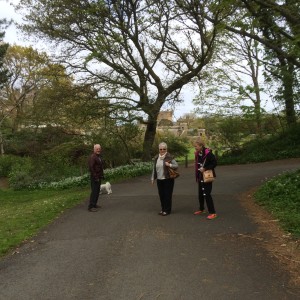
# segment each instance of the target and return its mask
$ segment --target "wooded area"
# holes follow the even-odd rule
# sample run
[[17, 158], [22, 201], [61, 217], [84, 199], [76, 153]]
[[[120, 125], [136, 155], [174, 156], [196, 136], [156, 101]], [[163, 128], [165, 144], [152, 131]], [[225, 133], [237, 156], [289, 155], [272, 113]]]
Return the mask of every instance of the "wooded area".
[[[235, 139], [234, 143], [238, 144], [235, 128], [243, 131], [246, 126], [240, 126], [238, 119], [243, 120], [242, 124], [251, 124], [251, 131], [247, 130], [247, 135], [263, 136], [271, 131], [266, 129], [272, 127], [273, 132], [295, 125], [299, 119], [300, 15], [299, 2], [294, 0], [282, 1], [269, 0], [211, 1], [177, 0], [149, 1], [145, 0], [119, 1], [91, 1], [65, 0], [61, 1], [21, 0], [17, 8], [25, 17], [21, 28], [27, 35], [45, 42], [56, 51], [43, 53], [33, 48], [1, 43], [0, 50], [1, 88], [0, 111], [0, 138], [1, 154], [36, 155], [63, 143], [76, 143], [77, 155], [87, 151], [86, 146], [98, 140], [103, 144], [112, 157], [117, 157], [121, 147], [126, 162], [137, 157], [147, 161], [151, 159], [156, 138], [157, 116], [164, 106], [172, 107], [183, 100], [181, 92], [184, 86], [189, 85], [200, 92], [194, 100], [199, 114], [196, 118], [210, 120], [206, 125], [211, 136], [227, 136], [231, 145], [230, 134]], [[266, 111], [263, 98], [274, 105], [274, 111]], [[146, 125], [145, 133], [138, 130], [140, 122]], [[1, 40], [5, 31], [3, 22]], [[226, 144], [223, 138], [220, 143]], [[23, 148], [26, 143], [28, 150]]]

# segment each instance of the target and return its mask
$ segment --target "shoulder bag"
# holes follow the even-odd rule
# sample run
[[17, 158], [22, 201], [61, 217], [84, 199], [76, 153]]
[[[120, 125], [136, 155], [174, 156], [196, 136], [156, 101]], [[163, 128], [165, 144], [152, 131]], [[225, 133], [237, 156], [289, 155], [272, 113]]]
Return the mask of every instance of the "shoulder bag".
[[[209, 169], [210, 170], [206, 170], [203, 172], [202, 173], [204, 183], [206, 183], [213, 182], [215, 179], [213, 172], [213, 170]], [[204, 167], [206, 160], [206, 159], [205, 157], [205, 160], [203, 164]]]
[[212, 182], [215, 180], [214, 175], [212, 170], [207, 170], [202, 173], [203, 177], [203, 180], [205, 183]]
[[180, 175], [178, 171], [176, 171], [170, 167], [167, 167], [169, 174], [170, 178], [174, 179], [180, 176]]

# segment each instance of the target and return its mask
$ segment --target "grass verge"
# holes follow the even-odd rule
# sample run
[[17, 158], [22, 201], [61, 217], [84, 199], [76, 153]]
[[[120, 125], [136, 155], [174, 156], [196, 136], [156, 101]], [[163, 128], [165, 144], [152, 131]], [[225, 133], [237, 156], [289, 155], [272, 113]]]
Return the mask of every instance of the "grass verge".
[[33, 236], [43, 227], [50, 223], [67, 209], [73, 207], [82, 201], [89, 193], [89, 188], [73, 188], [59, 191], [51, 190], [38, 190], [30, 191], [26, 190], [20, 191], [4, 190], [0, 190], [0, 236], [1, 240], [0, 247], [0, 256], [2, 256], [26, 240]]
[[292, 234], [295, 238], [300, 238], [300, 169], [295, 172], [289, 172], [278, 176], [270, 180], [260, 187], [254, 195], [256, 202], [260, 205], [266, 208], [279, 222], [282, 228], [286, 231]]

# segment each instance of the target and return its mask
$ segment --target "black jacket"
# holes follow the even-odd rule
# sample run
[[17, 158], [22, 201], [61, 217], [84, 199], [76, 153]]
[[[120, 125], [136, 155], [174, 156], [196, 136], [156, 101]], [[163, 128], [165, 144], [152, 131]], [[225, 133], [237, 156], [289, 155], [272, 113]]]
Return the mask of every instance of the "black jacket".
[[217, 165], [217, 161], [215, 156], [210, 149], [203, 147], [201, 153], [198, 151], [195, 152], [195, 171], [196, 181], [198, 182], [200, 178], [201, 172], [198, 170], [201, 164], [205, 170], [213, 170], [214, 177], [216, 177], [215, 168]]

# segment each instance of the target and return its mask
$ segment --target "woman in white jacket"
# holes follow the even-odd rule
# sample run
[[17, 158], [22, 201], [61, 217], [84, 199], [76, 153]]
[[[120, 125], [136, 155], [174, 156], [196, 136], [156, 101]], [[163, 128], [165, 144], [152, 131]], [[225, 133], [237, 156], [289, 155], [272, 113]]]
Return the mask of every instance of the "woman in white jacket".
[[170, 214], [172, 210], [172, 198], [174, 186], [174, 178], [170, 178], [169, 171], [168, 173], [168, 168], [171, 168], [175, 170], [178, 168], [178, 164], [175, 160], [173, 156], [167, 151], [167, 143], [163, 142], [159, 144], [159, 153], [155, 156], [154, 161], [153, 170], [151, 180], [153, 185], [155, 180], [157, 181], [157, 185], [161, 206], [161, 210], [158, 214], [162, 216], [166, 216]]

